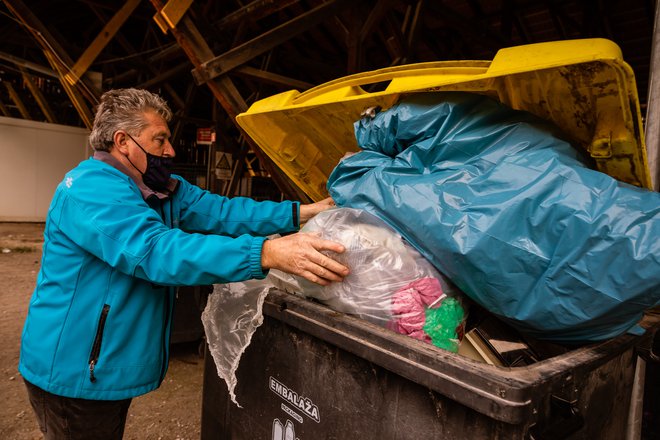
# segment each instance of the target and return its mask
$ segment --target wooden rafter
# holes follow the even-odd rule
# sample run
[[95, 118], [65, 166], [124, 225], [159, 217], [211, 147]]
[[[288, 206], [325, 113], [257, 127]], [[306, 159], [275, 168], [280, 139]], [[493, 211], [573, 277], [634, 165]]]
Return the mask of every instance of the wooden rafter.
[[260, 19], [286, 8], [292, 4], [299, 2], [301, 0], [255, 0], [226, 16], [214, 23], [214, 27], [221, 29], [233, 28], [238, 26], [246, 21], [250, 21], [254, 22]]
[[[173, 52], [173, 47], [177, 51], [180, 49], [175, 44], [171, 44], [157, 54], [151, 57], [147, 63], [138, 58], [137, 63], [141, 68], [142, 70], [150, 72], [156, 76], [159, 72], [159, 71], [154, 65], [157, 59], [168, 55]], [[127, 38], [123, 36], [121, 32], [119, 32], [115, 35], [115, 39], [129, 54], [138, 53], [136, 49]], [[172, 86], [165, 82], [164, 87], [172, 99], [177, 108], [181, 108], [185, 105], [177, 92]], [[106, 21], [105, 14], [95, 7], [91, 6], [92, 10], [102, 21]]]
[[313, 84], [263, 70], [258, 69], [247, 66], [242, 66], [233, 71], [237, 74], [258, 79], [264, 82], [288, 87], [301, 90], [305, 90], [313, 87]]
[[221, 55], [204, 62], [192, 72], [196, 81], [200, 84], [224, 74], [292, 38], [316, 25], [327, 18], [349, 4], [349, 0], [330, 0], [306, 13], [295, 18]]
[[1, 112], [3, 116], [7, 117], [11, 117], [11, 114], [7, 108], [1, 100], [0, 103], [0, 114]]
[[31, 120], [33, 119], [18, 93], [11, 82], [3, 81], [4, 85], [5, 85], [11, 99], [19, 111], [23, 119]]
[[424, 4], [424, 0], [418, 0], [414, 6], [415, 7], [409, 6], [409, 12], [408, 19], [405, 23], [405, 28], [401, 30], [405, 37], [405, 49], [406, 55], [402, 61], [405, 65], [411, 57], [411, 53], [419, 28], [420, 15]]
[[65, 76], [65, 80], [71, 85], [75, 85], [100, 53], [112, 39], [119, 29], [125, 22], [141, 1], [139, 0], [128, 0], [120, 9], [105, 25], [101, 31], [83, 53], [70, 70]]
[[371, 10], [364, 21], [362, 26], [360, 30], [359, 38], [361, 43], [365, 41], [369, 35], [371, 35], [375, 28], [379, 23], [385, 14], [391, 9], [393, 0], [379, 0], [376, 4]]
[[57, 118], [51, 109], [49, 103], [44, 97], [41, 91], [34, 82], [31, 76], [24, 68], [21, 68], [21, 72], [25, 83], [35, 99], [41, 110], [48, 122], [53, 123], [58, 123]]
[[472, 40], [481, 44], [491, 49], [498, 49], [507, 46], [507, 40], [498, 32], [494, 31], [479, 20], [473, 19], [469, 19], [463, 15], [458, 13], [453, 9], [439, 2], [433, 1], [427, 3], [429, 10], [439, 14], [446, 23], [465, 35], [472, 37]]
[[8, 61], [14, 64], [18, 67], [22, 67], [30, 70], [36, 72], [53, 77], [57, 78], [58, 76], [56, 72], [51, 69], [36, 63], [22, 59], [22, 58], [11, 55], [4, 52], [0, 52], [0, 59]]
[[[182, 17], [179, 23], [170, 30], [173, 35], [194, 66], [199, 67], [205, 62], [213, 58], [213, 52], [195, 26], [188, 15]], [[206, 84], [232, 121], [242, 134], [243, 131], [236, 121], [236, 116], [247, 109], [247, 105], [231, 80], [227, 75], [209, 80]], [[299, 200], [308, 200], [308, 197], [280, 172], [270, 159], [262, 152], [256, 143], [250, 139], [248, 142], [255, 152], [260, 162], [269, 173], [282, 192], [290, 196], [296, 195]], [[163, 6], [161, 0], [150, 0], [157, 11], [161, 10]]]
[[64, 78], [73, 64], [72, 60], [53, 37], [46, 27], [21, 0], [3, 0], [8, 9], [23, 23], [41, 47], [52, 68], [57, 72], [61, 83], [67, 94], [71, 100], [85, 125], [89, 128], [91, 128], [93, 120], [90, 109], [84, 99], [83, 94], [94, 106], [98, 98], [98, 91], [84, 80], [72, 87]]
[[63, 78], [66, 72], [62, 70], [61, 63], [54, 59], [55, 55], [48, 51], [44, 51], [45, 54], [52, 67], [57, 71], [62, 85], [66, 93], [69, 97], [85, 126], [91, 130], [93, 123], [93, 115], [90, 109], [85, 102], [85, 100], [76, 86], [72, 86], [66, 81]]

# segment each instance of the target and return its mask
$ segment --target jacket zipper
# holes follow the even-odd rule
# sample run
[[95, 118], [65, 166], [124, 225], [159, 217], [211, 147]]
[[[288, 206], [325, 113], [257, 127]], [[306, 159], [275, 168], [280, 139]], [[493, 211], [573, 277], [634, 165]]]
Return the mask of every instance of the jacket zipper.
[[93, 384], [96, 380], [94, 373], [95, 365], [97, 364], [100, 352], [104, 329], [108, 313], [109, 313], [110, 307], [108, 304], [104, 304], [99, 321], [95, 337], [90, 356], [89, 361], [90, 380]]
[[165, 315], [164, 317], [163, 338], [163, 361], [161, 366], [161, 370], [160, 383], [164, 380], [169, 354], [168, 340], [169, 340], [167, 331], [169, 322], [171, 304], [170, 306], [170, 291], [171, 287], [167, 288], [164, 311]]
[[[172, 307], [171, 302], [171, 295], [172, 287], [167, 287], [165, 295], [164, 314], [163, 341], [163, 345], [162, 349], [163, 357], [161, 368], [160, 383], [164, 380], [168, 363], [169, 353], [169, 349], [168, 344], [169, 340], [168, 329], [171, 314], [170, 308]], [[173, 201], [169, 200], [169, 212], [170, 214], [169, 223], [163, 207], [163, 201], [160, 205], [162, 217], [165, 224], [171, 228], [173, 223], [173, 212], [172, 207]]]

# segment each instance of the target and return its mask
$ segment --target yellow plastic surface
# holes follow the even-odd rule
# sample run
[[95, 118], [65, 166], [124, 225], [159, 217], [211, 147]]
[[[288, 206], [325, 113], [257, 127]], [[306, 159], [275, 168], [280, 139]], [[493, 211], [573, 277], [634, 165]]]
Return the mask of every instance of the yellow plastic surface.
[[[247, 111], [237, 116], [238, 123], [290, 178], [315, 201], [327, 197], [326, 183], [328, 176], [345, 153], [358, 150], [352, 125], [366, 108], [377, 106], [387, 109], [406, 94], [431, 91], [467, 91], [488, 95], [514, 108], [528, 111], [557, 124], [593, 157], [599, 170], [627, 183], [650, 189], [650, 175], [643, 138], [643, 130], [635, 81], [632, 69], [623, 61], [621, 51], [615, 43], [604, 39], [583, 39], [534, 44], [501, 49], [492, 61], [451, 61], [414, 64], [352, 75], [317, 86], [303, 93], [293, 90], [255, 102]], [[370, 93], [369, 84], [388, 84], [382, 91]]]

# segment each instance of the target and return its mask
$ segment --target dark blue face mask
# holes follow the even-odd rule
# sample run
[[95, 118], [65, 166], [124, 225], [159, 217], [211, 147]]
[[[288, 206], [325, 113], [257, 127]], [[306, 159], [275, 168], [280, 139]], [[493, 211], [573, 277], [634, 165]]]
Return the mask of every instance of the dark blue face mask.
[[146, 171], [142, 172], [128, 159], [131, 164], [136, 170], [142, 174], [142, 179], [146, 186], [156, 191], [162, 191], [166, 189], [170, 179], [171, 171], [172, 158], [168, 157], [154, 155], [147, 152], [128, 132], [127, 134], [146, 155], [147, 163]]

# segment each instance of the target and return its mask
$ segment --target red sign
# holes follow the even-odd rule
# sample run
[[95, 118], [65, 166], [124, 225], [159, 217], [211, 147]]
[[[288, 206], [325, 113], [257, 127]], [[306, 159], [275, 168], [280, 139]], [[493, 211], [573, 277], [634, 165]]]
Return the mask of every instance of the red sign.
[[215, 133], [212, 128], [197, 128], [197, 144], [208, 145], [215, 141]]

